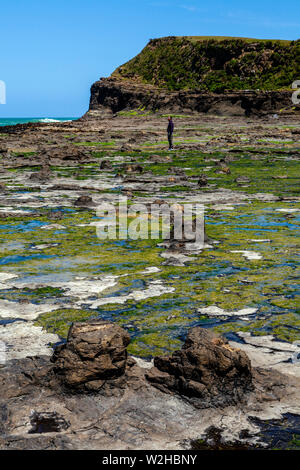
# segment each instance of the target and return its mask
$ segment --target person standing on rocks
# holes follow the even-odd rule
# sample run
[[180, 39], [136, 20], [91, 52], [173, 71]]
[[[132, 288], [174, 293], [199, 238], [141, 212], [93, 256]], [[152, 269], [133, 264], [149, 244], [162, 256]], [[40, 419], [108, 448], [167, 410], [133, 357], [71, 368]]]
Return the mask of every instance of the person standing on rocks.
[[168, 123], [167, 131], [168, 137], [169, 146], [169, 150], [173, 150], [173, 137], [174, 125], [171, 115], [168, 119], [169, 122]]

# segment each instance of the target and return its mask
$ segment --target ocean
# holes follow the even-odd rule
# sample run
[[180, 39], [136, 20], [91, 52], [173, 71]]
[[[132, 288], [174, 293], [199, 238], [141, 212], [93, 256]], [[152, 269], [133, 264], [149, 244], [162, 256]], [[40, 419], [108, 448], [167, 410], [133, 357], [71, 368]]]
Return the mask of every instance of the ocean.
[[40, 122], [49, 123], [62, 122], [71, 121], [75, 119], [79, 119], [76, 117], [46, 117], [48, 118], [43, 117], [39, 117], [17, 118], [1, 118], [0, 116], [0, 126], [6, 126], [10, 125], [23, 124], [29, 122]]

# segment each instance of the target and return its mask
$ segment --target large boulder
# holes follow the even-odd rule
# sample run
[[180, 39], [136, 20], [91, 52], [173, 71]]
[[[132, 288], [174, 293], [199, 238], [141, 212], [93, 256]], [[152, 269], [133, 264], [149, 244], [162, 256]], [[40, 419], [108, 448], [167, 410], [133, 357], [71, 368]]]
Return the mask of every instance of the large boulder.
[[244, 352], [230, 347], [225, 339], [217, 336], [209, 330], [198, 327], [194, 327], [189, 331], [184, 345], [180, 351], [175, 351], [171, 357], [154, 357], [154, 367], [145, 375], [149, 382], [154, 386], [165, 392], [177, 393], [184, 396], [196, 406], [202, 408], [213, 406], [224, 406], [236, 403], [241, 400], [245, 393], [252, 390], [252, 377], [250, 360]]
[[126, 348], [130, 341], [130, 336], [126, 331], [117, 325], [107, 321], [95, 320], [82, 323], [78, 322], [74, 323], [70, 328], [66, 344], [61, 345], [57, 347], [51, 359], [54, 363], [54, 372], [64, 385], [70, 388], [97, 391], [101, 389], [106, 381], [113, 381], [118, 379], [124, 375], [126, 366], [127, 356]]

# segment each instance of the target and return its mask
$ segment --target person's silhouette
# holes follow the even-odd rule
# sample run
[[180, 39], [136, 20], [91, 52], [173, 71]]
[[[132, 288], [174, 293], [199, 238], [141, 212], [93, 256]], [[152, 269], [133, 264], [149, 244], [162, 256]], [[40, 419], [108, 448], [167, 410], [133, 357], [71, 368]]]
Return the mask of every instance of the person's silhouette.
[[169, 150], [173, 150], [173, 137], [174, 125], [171, 115], [168, 119], [169, 122], [168, 123], [167, 131], [168, 137], [169, 146]]

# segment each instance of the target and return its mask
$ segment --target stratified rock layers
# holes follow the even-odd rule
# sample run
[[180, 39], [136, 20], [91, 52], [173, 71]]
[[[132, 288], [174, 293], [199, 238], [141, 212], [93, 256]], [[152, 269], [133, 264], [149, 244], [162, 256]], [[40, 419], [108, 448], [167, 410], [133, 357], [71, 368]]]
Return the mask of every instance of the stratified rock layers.
[[113, 78], [106, 78], [98, 81], [92, 84], [89, 111], [85, 117], [94, 116], [95, 114], [105, 115], [118, 112], [124, 110], [129, 110], [141, 108], [155, 112], [185, 113], [198, 112], [208, 113], [220, 115], [237, 116], [261, 114], [274, 112], [278, 112], [283, 108], [292, 108], [291, 95], [290, 91], [235, 91], [223, 93], [210, 93], [191, 90], [185, 91], [170, 91], [150, 85], [137, 84], [128, 80], [120, 80]]

